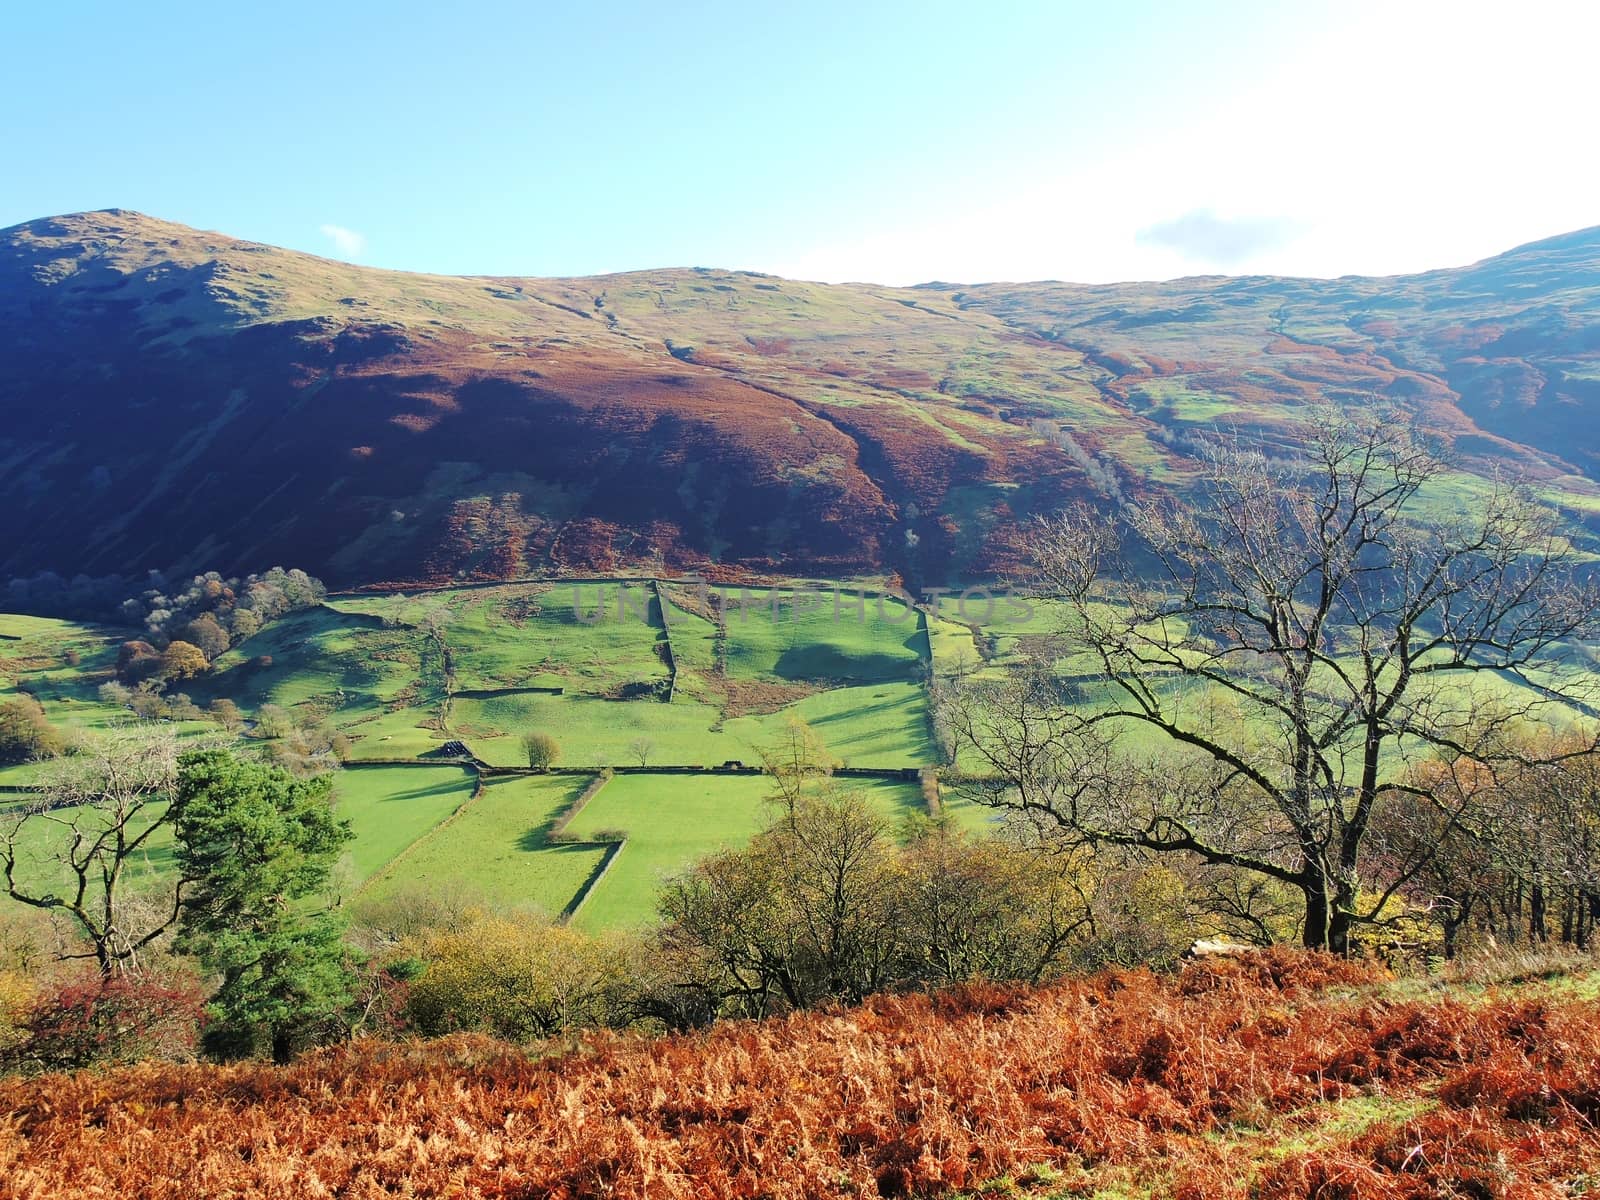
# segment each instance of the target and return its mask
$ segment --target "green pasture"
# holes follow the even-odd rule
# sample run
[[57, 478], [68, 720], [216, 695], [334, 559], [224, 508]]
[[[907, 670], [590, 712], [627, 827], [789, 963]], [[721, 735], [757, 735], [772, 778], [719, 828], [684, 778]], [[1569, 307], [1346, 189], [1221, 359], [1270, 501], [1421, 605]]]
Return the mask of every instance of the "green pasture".
[[667, 584], [663, 589], [672, 646], [679, 671], [714, 672], [717, 660], [718, 626], [707, 614], [697, 611], [701, 602], [697, 593]]
[[553, 845], [546, 839], [552, 824], [591, 780], [589, 776], [527, 776], [495, 779], [453, 819], [433, 830], [369, 883], [362, 895], [377, 899], [409, 890], [437, 888], [459, 890], [500, 911], [510, 909], [534, 910], [553, 917], [563, 912], [598, 865], [604, 849], [593, 845]]
[[[1077, 704], [1093, 708], [1112, 699], [1087, 657], [1066, 655], [1052, 639], [1066, 614], [1048, 600], [1009, 598], [1001, 588], [948, 595], [927, 615], [891, 598], [836, 596], [825, 586], [717, 589], [719, 605], [688, 584], [648, 585], [565, 581], [466, 587], [407, 595], [344, 597], [286, 617], [223, 656], [209, 675], [180, 685], [199, 705], [227, 696], [252, 720], [267, 703], [337, 727], [351, 738], [350, 762], [416, 764], [352, 766], [335, 779], [337, 810], [356, 830], [342, 878], [364, 896], [381, 899], [411, 888], [455, 888], [492, 906], [560, 913], [603, 862], [600, 844], [551, 844], [549, 827], [591, 777], [586, 774], [492, 779], [479, 792], [473, 771], [433, 757], [446, 740], [460, 740], [491, 766], [525, 766], [523, 735], [547, 731], [561, 745], [560, 765], [596, 771], [608, 765], [702, 767], [702, 773], [617, 775], [568, 830], [579, 839], [622, 830], [627, 840], [576, 919], [592, 929], [651, 920], [660, 881], [706, 853], [747, 840], [766, 820], [767, 779], [712, 771], [728, 759], [752, 763], [792, 718], [806, 721], [841, 766], [901, 769], [935, 764], [926, 680], [928, 653], [938, 676], [994, 675], [1038, 653], [1050, 654]], [[98, 700], [98, 686], [112, 676], [118, 645], [139, 631], [0, 614], [0, 698], [21, 688], [40, 698], [51, 721], [82, 736], [133, 717]], [[1484, 712], [1537, 697], [1525, 682], [1486, 673], [1446, 684], [1443, 699]], [[1172, 679], [1165, 702], [1194, 721], [1238, 722], [1239, 704], [1216, 690]], [[923, 809], [917, 785], [874, 780], [860, 784], [892, 821]], [[1575, 646], [1570, 664], [1536, 673], [1532, 685], [1549, 687], [1592, 678], [1593, 653]], [[1133, 753], [1168, 754], [1172, 746], [1147, 726], [1126, 722], [1121, 745]], [[50, 872], [50, 840], [61, 828], [35, 819], [27, 871]], [[27, 763], [0, 768], [0, 785], [24, 790], [42, 785], [50, 764]], [[991, 829], [995, 815], [946, 795], [945, 814], [965, 828]], [[165, 869], [171, 845], [163, 833], [138, 868], [147, 874]], [[185, 738], [222, 736], [214, 723], [180, 723]], [[1540, 719], [1551, 727], [1577, 718], [1575, 710], [1550, 706]], [[677, 668], [676, 690], [667, 700], [668, 636]], [[243, 745], [256, 748], [259, 731], [246, 726]]]
[[422, 706], [439, 703], [444, 691], [443, 661], [437, 647], [410, 628], [386, 626], [375, 617], [318, 607], [287, 615], [220, 657], [209, 675], [186, 686], [198, 702], [225, 695], [250, 712], [269, 702], [288, 708], [309, 707], [328, 715], [341, 725], [383, 712], [387, 707], [407, 703]]
[[[759, 747], [772, 739], [792, 716], [811, 723], [837, 760], [846, 765], [890, 768], [926, 765], [935, 761], [924, 689], [913, 683], [901, 682], [818, 691], [772, 712], [727, 719], [716, 705], [682, 693], [671, 704], [658, 700], [615, 701], [584, 696], [523, 693], [455, 700], [451, 727], [481, 759], [495, 766], [527, 765], [519, 734], [534, 729], [552, 734], [561, 746], [561, 764], [598, 767], [637, 764], [636, 744], [648, 742], [647, 765], [714, 766], [729, 760], [753, 761]], [[365, 737], [357, 750], [367, 753]]]
[[726, 636], [726, 667], [729, 677], [841, 684], [873, 684], [915, 680], [921, 668], [923, 640], [916, 612], [892, 597], [865, 597], [853, 591], [721, 588]]
[[[743, 844], [774, 818], [771, 781], [761, 776], [659, 775], [619, 775], [606, 784], [566, 831], [581, 838], [615, 830], [627, 834], [626, 842], [605, 875], [577, 912], [575, 924], [592, 929], [620, 927], [648, 922], [654, 916], [656, 900], [662, 881], [716, 850]], [[917, 785], [889, 781], [841, 779], [841, 785], [859, 789], [892, 824], [899, 825], [910, 815], [924, 811]]]
[[[90, 807], [70, 807], [25, 815], [19, 803], [0, 803], [0, 832], [8, 836], [15, 829], [19, 830], [16, 885], [34, 894], [53, 893], [70, 899], [76, 878], [60, 859], [70, 850], [77, 829], [89, 840], [107, 827], [100, 813]], [[173, 834], [169, 825], [156, 830], [137, 855], [129, 860], [126, 869], [135, 888], [169, 875], [173, 870]], [[129, 827], [129, 837], [135, 837], [164, 815], [166, 804], [152, 804]]]
[[450, 649], [457, 691], [484, 690], [556, 685], [582, 694], [603, 695], [629, 688], [650, 688], [669, 676], [662, 644], [665, 634], [651, 589], [644, 584], [564, 584], [518, 585], [460, 591], [451, 595], [439, 611], [444, 619], [434, 625]]
[[535, 730], [550, 733], [561, 746], [560, 764], [598, 767], [635, 763], [633, 744], [640, 739], [650, 742], [651, 765], [717, 765], [723, 761], [749, 756], [751, 743], [721, 728], [722, 710], [684, 696], [669, 704], [653, 698], [626, 701], [601, 699], [590, 696], [518, 693], [478, 699], [458, 699], [453, 706], [452, 728], [484, 761], [496, 766], [526, 766], [520, 735]]
[[368, 880], [457, 811], [471, 797], [476, 784], [475, 775], [459, 766], [351, 768], [339, 772], [335, 780], [336, 816], [350, 822], [355, 837], [348, 850], [354, 883]]
[[937, 759], [927, 712], [927, 693], [920, 684], [900, 682], [866, 686], [844, 687], [817, 692], [768, 716], [737, 718], [726, 723], [726, 731], [754, 748], [772, 740], [791, 716], [810, 724], [838, 764], [847, 766], [893, 768], [932, 765]]

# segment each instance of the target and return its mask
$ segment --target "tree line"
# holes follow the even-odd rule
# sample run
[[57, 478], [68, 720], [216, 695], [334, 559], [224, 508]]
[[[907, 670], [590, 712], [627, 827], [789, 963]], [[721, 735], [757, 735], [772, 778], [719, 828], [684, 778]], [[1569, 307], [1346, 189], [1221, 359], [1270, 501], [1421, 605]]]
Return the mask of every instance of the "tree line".
[[[573, 1027], [690, 1028], [729, 1016], [759, 1017], [898, 989], [938, 987], [973, 978], [1038, 981], [1071, 969], [1176, 956], [1187, 930], [1157, 903], [1131, 912], [1123, 880], [1101, 878], [1092, 862], [1016, 830], [965, 832], [946, 819], [897, 825], [832, 776], [832, 761], [810, 730], [796, 723], [761, 753], [772, 784], [768, 825], [749, 845], [711, 856], [665, 883], [656, 927], [591, 937], [533, 912], [496, 909], [461, 888], [419, 887], [377, 903], [344, 896], [336, 865], [351, 835], [332, 805], [330, 774], [305, 777], [215, 746], [181, 753], [173, 732], [155, 725], [117, 729], [58, 766], [40, 798], [0, 827], [0, 866], [11, 901], [58, 920], [54, 958], [87, 963], [99, 985], [72, 974], [11, 1009], [13, 1066], [67, 1066], [169, 1046], [186, 1021], [200, 1052], [224, 1058], [267, 1053], [280, 1062], [306, 1046], [368, 1032], [434, 1035], [475, 1028], [517, 1039], [547, 1037]], [[170, 853], [168, 872], [152, 874], [150, 859]]]
[[[1562, 897], [1561, 935], [1586, 941], [1599, 888], [1589, 852], [1599, 820], [1592, 783], [1597, 679], [1589, 648], [1597, 631], [1600, 585], [1568, 522], [1523, 482], [1497, 481], [1484, 496], [1455, 495], [1443, 455], [1396, 413], [1322, 414], [1284, 440], [1291, 452], [1237, 436], [1217, 436], [1203, 446], [1199, 477], [1185, 494], [1112, 507], [1081, 505], [1039, 525], [1033, 539], [1037, 589], [1063, 616], [1050, 647], [1020, 669], [947, 688], [943, 718], [956, 749], [961, 787], [976, 800], [1023, 814], [1066, 845], [1108, 848], [1201, 871], [1215, 895], [1214, 915], [1256, 938], [1282, 936], [1286, 903], [1303, 944], [1345, 954], [1363, 936], [1382, 939], [1420, 910], [1435, 915], [1452, 951], [1465, 924], [1480, 918], [1508, 937], [1524, 912], [1532, 937], [1547, 936], [1551, 898]], [[1096, 683], [1064, 682], [1061, 663]]]

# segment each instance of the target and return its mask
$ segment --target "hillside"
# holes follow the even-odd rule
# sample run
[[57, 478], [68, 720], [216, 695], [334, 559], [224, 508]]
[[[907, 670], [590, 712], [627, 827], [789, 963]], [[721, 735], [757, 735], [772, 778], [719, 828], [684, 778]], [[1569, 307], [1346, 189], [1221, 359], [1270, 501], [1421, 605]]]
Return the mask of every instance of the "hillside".
[[805, 572], [838, 577], [900, 575], [916, 583], [1001, 574], [1016, 565], [1018, 522], [1073, 495], [1109, 496], [1183, 484], [1191, 469], [1189, 433], [1220, 421], [1268, 429], [1307, 403], [1398, 401], [1449, 442], [1468, 476], [1507, 467], [1529, 476], [1580, 519], [1600, 514], [1600, 229], [1535, 244], [1467, 268], [1392, 279], [1211, 278], [1093, 287], [1058, 284], [927, 285], [912, 289], [804, 283], [733, 270], [658, 270], [584, 279], [448, 278], [365, 269], [113, 210], [39, 220], [0, 232], [0, 578], [51, 569], [67, 574], [203, 567], [233, 571], [292, 561], [336, 584], [506, 577], [535, 573], [710, 567], [726, 575]]
[[518, 1197], [878, 1196], [1317, 1197], [1572, 1197], [1593, 1188], [1600, 1089], [1600, 1023], [1590, 977], [1492, 990], [1404, 988], [1350, 963], [1273, 953], [1248, 962], [1195, 963], [1176, 979], [1122, 971], [1034, 990], [978, 986], [941, 995], [875, 999], [862, 1007], [657, 1039], [596, 1036], [578, 1050], [541, 1057], [478, 1036], [405, 1046], [371, 1042], [310, 1054], [290, 1068], [151, 1065], [0, 1083], [0, 1163], [10, 1194], [33, 1197], [472, 1195]]

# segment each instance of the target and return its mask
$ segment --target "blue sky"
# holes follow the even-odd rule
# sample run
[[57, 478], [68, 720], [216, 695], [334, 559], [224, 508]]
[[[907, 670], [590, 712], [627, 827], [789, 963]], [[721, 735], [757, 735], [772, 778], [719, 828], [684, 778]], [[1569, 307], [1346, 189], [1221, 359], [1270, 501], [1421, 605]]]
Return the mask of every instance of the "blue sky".
[[1600, 220], [1591, 55], [1600, 38], [1600, 5], [1572, 3], [1130, 3], [781, 3], [139, 4], [13, 5], [0, 20], [0, 94], [9, 116], [0, 181], [0, 226], [63, 211], [118, 206], [236, 235], [385, 267], [464, 273], [577, 274], [667, 265], [737, 266], [817, 279], [927, 280], [1152, 278], [1214, 271], [1391, 272], [1454, 264]]

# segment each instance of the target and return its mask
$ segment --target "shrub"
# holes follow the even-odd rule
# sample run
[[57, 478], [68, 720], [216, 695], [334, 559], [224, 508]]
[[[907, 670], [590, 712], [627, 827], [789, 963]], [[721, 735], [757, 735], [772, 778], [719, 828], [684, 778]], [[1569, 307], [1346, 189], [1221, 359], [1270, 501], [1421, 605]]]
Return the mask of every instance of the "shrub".
[[530, 769], [547, 769], [559, 759], [560, 753], [559, 745], [553, 736], [544, 732], [531, 732], [524, 737], [523, 744]]
[[258, 614], [249, 609], [235, 609], [230, 620], [233, 641], [240, 642], [245, 640], [259, 632], [262, 626], [262, 621]]
[[161, 666], [161, 655], [149, 641], [135, 639], [123, 643], [119, 650], [116, 668], [117, 679], [125, 684], [135, 685], [156, 675]]
[[0, 969], [0, 1064], [7, 1062], [25, 1037], [22, 1026], [33, 1004], [35, 994], [33, 984], [21, 971]]
[[410, 985], [406, 1009], [420, 1031], [433, 1035], [464, 1031], [481, 1031], [518, 1041], [548, 1037], [567, 1028], [625, 1024], [631, 1015], [629, 997], [638, 973], [624, 941], [589, 937], [576, 931], [531, 920], [518, 921], [480, 917], [459, 929], [426, 936], [410, 949], [425, 965]]
[[299, 776], [309, 776], [337, 768], [348, 756], [350, 742], [347, 735], [325, 724], [311, 723], [290, 728], [266, 745], [265, 756], [269, 762]]
[[126, 685], [115, 681], [107, 681], [99, 686], [97, 692], [99, 700], [103, 703], [120, 707], [128, 707], [134, 691]]
[[212, 701], [206, 711], [207, 717], [229, 731], [237, 730], [243, 723], [243, 715], [238, 705], [232, 700], [224, 697]]
[[285, 736], [293, 726], [292, 718], [287, 710], [277, 704], [264, 704], [257, 710], [255, 731], [258, 736], [264, 738], [275, 738]]
[[60, 733], [49, 722], [42, 706], [31, 696], [20, 694], [0, 705], [0, 763], [18, 763], [52, 756], [64, 751], [65, 743]]
[[183, 628], [182, 633], [183, 640], [198, 647], [208, 660], [213, 660], [226, 652], [230, 644], [229, 636], [211, 613], [203, 613]]
[[144, 720], [166, 720], [170, 715], [165, 699], [156, 692], [142, 688], [130, 693], [129, 706], [135, 715]]
[[169, 719], [177, 721], [194, 720], [202, 720], [206, 714], [192, 701], [191, 697], [184, 693], [178, 693], [166, 698], [167, 714]]
[[203, 997], [198, 987], [187, 981], [169, 984], [153, 979], [123, 975], [103, 976], [97, 972], [77, 977], [37, 997], [26, 1012], [7, 1057], [9, 1066], [28, 1071], [69, 1070], [155, 1058], [186, 1059], [193, 1055], [203, 1018]]

